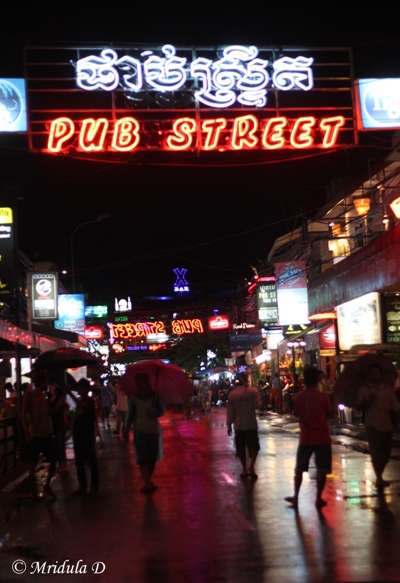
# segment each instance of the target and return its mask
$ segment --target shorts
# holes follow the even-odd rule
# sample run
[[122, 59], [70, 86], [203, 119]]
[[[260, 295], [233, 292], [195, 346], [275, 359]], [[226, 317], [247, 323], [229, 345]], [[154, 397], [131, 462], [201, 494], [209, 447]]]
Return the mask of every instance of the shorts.
[[299, 445], [297, 450], [296, 465], [296, 473], [308, 472], [310, 459], [313, 453], [315, 454], [315, 464], [318, 471], [328, 474], [330, 474], [332, 470], [332, 453], [331, 444], [307, 445]]
[[245, 457], [246, 453], [246, 446], [249, 455], [253, 455], [258, 452], [260, 448], [257, 429], [252, 430], [235, 430], [235, 434], [236, 456], [240, 458]]
[[136, 459], [138, 465], [147, 465], [151, 463], [155, 463], [157, 459], [159, 444], [159, 435], [154, 433], [148, 433], [138, 430], [134, 431], [134, 444]]
[[102, 407], [101, 416], [101, 420], [105, 421], [104, 420], [109, 418], [110, 414], [110, 406], [104, 406]]
[[29, 446], [29, 463], [36, 465], [38, 461], [40, 453], [43, 453], [45, 457], [47, 462], [52, 462], [56, 461], [56, 452], [55, 443], [52, 435], [49, 435], [45, 437], [32, 437]]

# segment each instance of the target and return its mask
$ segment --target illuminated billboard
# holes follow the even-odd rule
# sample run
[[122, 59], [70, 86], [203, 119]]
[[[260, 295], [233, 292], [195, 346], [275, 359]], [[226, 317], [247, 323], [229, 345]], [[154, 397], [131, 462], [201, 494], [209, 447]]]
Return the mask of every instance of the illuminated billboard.
[[57, 317], [57, 304], [58, 282], [58, 273], [32, 273], [31, 278], [32, 315], [32, 320], [49, 319], [55, 320]]
[[55, 328], [60, 329], [67, 330], [84, 335], [85, 329], [85, 307], [84, 294], [63, 294], [58, 296], [58, 319], [54, 323]]
[[357, 126], [359, 130], [372, 130], [381, 129], [388, 130], [392, 129], [395, 130], [400, 128], [400, 78], [390, 78], [386, 79], [360, 79], [356, 81]]
[[31, 119], [30, 145], [33, 150], [56, 154], [82, 155], [97, 159], [106, 154], [107, 158], [127, 158], [139, 152], [227, 152], [232, 154], [244, 150], [262, 153], [291, 150], [295, 153], [310, 148], [329, 149], [354, 143], [356, 130], [354, 126], [350, 51], [342, 48], [324, 50], [316, 48], [264, 47], [233, 45], [223, 47], [181, 48], [167, 44], [160, 46], [119, 45], [91, 47], [28, 47], [26, 52], [27, 64], [31, 72], [29, 80], [35, 114]]
[[14, 264], [14, 237], [13, 210], [8, 207], [2, 207], [0, 210], [0, 296], [1, 300], [14, 297], [15, 287], [16, 282]]
[[360, 297], [340, 305], [336, 308], [337, 314], [337, 321], [339, 344], [340, 350], [347, 351], [353, 346], [358, 345], [363, 345], [378, 344], [382, 342], [381, 316], [380, 309], [380, 294], [377, 292], [373, 292]]
[[275, 264], [276, 283], [279, 320], [279, 324], [283, 326], [297, 324], [303, 324], [308, 322], [308, 301], [306, 271], [306, 266], [304, 261], [290, 261], [289, 262], [279, 263]]
[[0, 78], [0, 132], [7, 132], [18, 133], [27, 131], [27, 114], [26, 93], [25, 80], [13, 78]]

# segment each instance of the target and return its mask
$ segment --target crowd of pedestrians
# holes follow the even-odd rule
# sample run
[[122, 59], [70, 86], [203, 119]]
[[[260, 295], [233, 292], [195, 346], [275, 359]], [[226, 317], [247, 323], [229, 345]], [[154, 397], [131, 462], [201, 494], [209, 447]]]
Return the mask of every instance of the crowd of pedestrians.
[[[115, 440], [121, 436], [126, 444], [130, 443], [130, 433], [132, 429], [135, 459], [143, 481], [142, 493], [151, 494], [156, 488], [153, 479], [156, 464], [163, 456], [162, 426], [158, 420], [165, 412], [164, 403], [152, 388], [147, 374], [138, 374], [135, 378], [136, 390], [129, 396], [122, 390], [118, 379], [114, 379], [102, 386], [83, 378], [76, 383], [66, 375], [62, 386], [48, 377], [44, 371], [32, 371], [31, 383], [24, 387], [21, 412], [22, 427], [25, 440], [31, 491], [37, 497], [35, 474], [41, 453], [49, 464], [44, 493], [53, 498], [57, 497], [50, 484], [55, 471], [67, 471], [66, 446], [67, 431], [71, 428], [78, 487], [72, 494], [84, 496], [96, 494], [100, 486], [97, 447], [104, 445], [102, 432], [111, 430]], [[322, 371], [309, 367], [303, 371], [303, 376], [287, 374], [282, 378], [277, 374], [266, 382], [259, 382], [258, 388], [250, 387], [248, 374], [237, 374], [234, 382], [225, 379], [218, 384], [212, 383], [207, 376], [197, 388], [197, 395], [202, 412], [208, 414], [214, 405], [226, 405], [228, 436], [234, 432], [236, 454], [241, 464], [240, 478], [257, 480], [256, 461], [260, 449], [256, 411], [268, 410], [279, 413], [293, 412], [299, 419], [300, 433], [294, 472], [294, 494], [285, 498], [293, 507], [297, 507], [304, 472], [308, 472], [310, 457], [314, 455], [317, 472], [315, 505], [321, 508], [327, 503], [322, 497], [327, 475], [331, 473], [332, 455], [328, 420], [333, 414], [331, 390]], [[372, 464], [376, 477], [375, 487], [382, 489], [389, 485], [382, 475], [390, 458], [392, 430], [392, 416], [400, 417], [400, 405], [392, 388], [382, 382], [382, 367], [374, 362], [370, 367], [364, 385], [358, 390], [356, 408], [363, 413]], [[70, 403], [74, 404], [72, 428], [69, 421]], [[112, 414], [117, 418], [114, 430], [109, 422]]]

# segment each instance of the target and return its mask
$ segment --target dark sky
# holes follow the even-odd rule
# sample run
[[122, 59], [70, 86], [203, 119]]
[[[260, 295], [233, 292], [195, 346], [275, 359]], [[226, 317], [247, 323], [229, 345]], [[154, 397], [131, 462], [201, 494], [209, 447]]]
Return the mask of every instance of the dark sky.
[[[173, 287], [174, 280], [173, 267], [187, 267], [189, 283], [215, 282], [228, 288], [252, 274], [251, 266], [266, 258], [275, 237], [298, 225], [301, 213], [316, 209], [325, 202], [327, 188], [334, 176], [350, 177], [367, 171], [369, 162], [388, 152], [390, 134], [362, 137], [363, 147], [329, 154], [309, 156], [300, 161], [244, 165], [238, 156], [239, 165], [227, 167], [134, 165], [109, 164], [27, 153], [25, 139], [0, 136], [0, 180], [18, 179], [22, 181], [23, 199], [20, 203], [20, 248], [33, 260], [54, 260], [62, 269], [71, 265], [71, 235], [75, 227], [104, 213], [110, 213], [112, 217], [78, 230], [74, 237], [74, 254], [77, 279], [94, 298], [105, 292], [116, 295], [126, 294], [143, 281], [153, 282], [164, 293]], [[0, 28], [0, 77], [15, 77], [23, 74], [22, 46], [27, 43], [141, 43], [205, 46], [231, 44], [257, 45], [353, 46], [356, 77], [400, 76], [399, 6], [372, 5], [363, 1], [331, 2], [242, 2], [215, 0], [211, 2], [115, 2], [102, 5], [91, 2], [31, 2], [3, 7]]]

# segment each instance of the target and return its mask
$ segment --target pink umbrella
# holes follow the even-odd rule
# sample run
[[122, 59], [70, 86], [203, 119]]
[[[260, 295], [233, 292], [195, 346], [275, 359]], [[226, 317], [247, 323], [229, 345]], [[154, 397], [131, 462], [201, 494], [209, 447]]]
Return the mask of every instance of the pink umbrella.
[[141, 361], [128, 366], [125, 373], [120, 380], [120, 388], [129, 396], [135, 392], [137, 388], [135, 382], [135, 378], [137, 374], [147, 374], [149, 377], [150, 384], [156, 393], [159, 394], [166, 404], [181, 404], [187, 401], [194, 389], [194, 388], [187, 375], [181, 368], [175, 365], [165, 363], [159, 360], [150, 360], [148, 361]]

